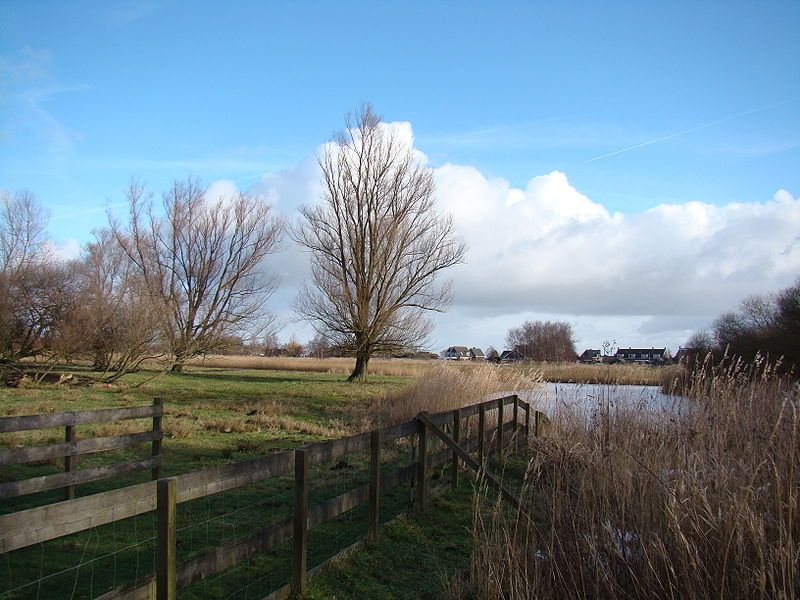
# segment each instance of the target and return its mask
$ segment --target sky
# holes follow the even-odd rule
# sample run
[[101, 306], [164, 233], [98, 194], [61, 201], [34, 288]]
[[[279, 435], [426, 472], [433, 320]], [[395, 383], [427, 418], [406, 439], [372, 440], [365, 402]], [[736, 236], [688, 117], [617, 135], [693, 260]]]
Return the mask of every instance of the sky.
[[[63, 257], [75, 256], [111, 213], [122, 215], [125, 186], [136, 177], [158, 196], [173, 180], [197, 176], [217, 190], [262, 193], [290, 223], [300, 207], [318, 201], [319, 177], [315, 156], [352, 109], [369, 100], [392, 129], [407, 137], [435, 172], [439, 209], [451, 213], [469, 248], [465, 263], [451, 270], [455, 295], [449, 312], [437, 316], [429, 347], [438, 351], [451, 344], [501, 347], [508, 329], [528, 319], [565, 319], [574, 325], [579, 351], [615, 339], [620, 346], [676, 347], [750, 293], [770, 293], [794, 282], [800, 268], [800, 2], [541, 3], [437, 2], [234, 2], [56, 2], [4, 0], [0, 5], [0, 190], [31, 189], [51, 213], [49, 232]], [[270, 304], [284, 324], [280, 337], [311, 338], [311, 328], [292, 314], [290, 304], [307, 270], [307, 258], [288, 240], [269, 266], [283, 281]]]

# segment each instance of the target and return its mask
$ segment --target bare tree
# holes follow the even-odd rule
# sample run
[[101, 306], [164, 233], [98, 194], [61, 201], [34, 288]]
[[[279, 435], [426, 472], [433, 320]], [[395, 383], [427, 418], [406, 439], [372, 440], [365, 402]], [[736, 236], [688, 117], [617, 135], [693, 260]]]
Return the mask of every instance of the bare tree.
[[321, 334], [317, 333], [312, 340], [308, 343], [307, 348], [310, 356], [323, 359], [330, 355], [331, 347], [326, 337]]
[[571, 325], [562, 321], [526, 321], [521, 326], [510, 329], [506, 338], [507, 346], [520, 352], [529, 360], [540, 361], [570, 361], [575, 359], [574, 336]]
[[364, 105], [355, 116], [346, 117], [346, 129], [335, 136], [319, 159], [324, 181], [320, 204], [301, 209], [301, 219], [293, 231], [293, 238], [311, 253], [312, 283], [302, 289], [295, 303], [295, 309], [333, 344], [356, 356], [356, 365], [348, 381], [366, 378], [369, 359], [375, 352], [396, 352], [417, 348], [431, 330], [425, 312], [443, 311], [450, 302], [450, 284], [437, 285], [436, 277], [439, 272], [462, 261], [467, 247], [456, 232], [451, 218], [439, 214], [435, 208], [433, 172], [421, 162], [410, 146], [385, 127], [369, 105]]
[[45, 233], [49, 218], [47, 211], [39, 204], [34, 194], [27, 190], [21, 190], [13, 193], [5, 192], [0, 203], [0, 270], [6, 277], [13, 277], [15, 273], [43, 262], [47, 257], [44, 247]]
[[45, 234], [48, 217], [47, 212], [41, 207], [32, 193], [23, 190], [4, 194], [0, 202], [0, 362], [12, 363], [41, 351], [46, 336], [53, 336], [57, 327], [62, 323], [72, 303], [68, 293], [71, 288], [67, 282], [68, 272], [63, 265], [57, 264], [47, 252]]
[[771, 361], [780, 361], [783, 369], [787, 371], [800, 368], [800, 291], [800, 278], [794, 284], [774, 294], [750, 296], [742, 301], [736, 310], [725, 313], [716, 319], [712, 326], [719, 354], [725, 353], [746, 360], [752, 360], [757, 354]]
[[109, 229], [95, 231], [95, 240], [87, 244], [78, 267], [79, 286], [79, 307], [76, 317], [88, 337], [87, 346], [96, 369], [104, 372], [106, 381], [112, 381], [139, 367], [145, 360], [160, 357], [163, 353], [159, 345], [160, 326], [164, 319], [162, 306], [154, 302], [146, 287], [142, 278]]
[[278, 250], [283, 228], [281, 220], [273, 215], [272, 207], [261, 198], [242, 193], [212, 203], [206, 196], [205, 190], [196, 180], [176, 181], [163, 196], [163, 217], [157, 214], [148, 195], [141, 184], [133, 182], [128, 189], [129, 219], [125, 229], [112, 221], [112, 229], [118, 242], [132, 262], [152, 299], [161, 305], [166, 316], [162, 325], [164, 339], [173, 358], [172, 371], [180, 371], [188, 358], [214, 351], [228, 335], [256, 336], [267, 327], [271, 319], [264, 304], [276, 287], [276, 280], [264, 272], [264, 258]]

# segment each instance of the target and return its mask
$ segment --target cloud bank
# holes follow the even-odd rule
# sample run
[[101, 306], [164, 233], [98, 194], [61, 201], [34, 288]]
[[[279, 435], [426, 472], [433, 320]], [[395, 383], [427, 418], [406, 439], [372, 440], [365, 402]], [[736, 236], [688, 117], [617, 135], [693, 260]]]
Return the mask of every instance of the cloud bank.
[[[791, 283], [800, 273], [800, 200], [784, 189], [765, 201], [716, 206], [699, 201], [659, 205], [634, 213], [611, 213], [600, 201], [589, 198], [571, 184], [566, 173], [558, 171], [533, 176], [524, 188], [515, 188], [502, 178], [491, 178], [469, 165], [445, 164], [434, 168], [439, 208], [451, 214], [469, 246], [466, 263], [451, 270], [455, 290], [453, 306], [444, 317], [437, 317], [432, 347], [458, 343], [501, 345], [507, 329], [525, 318], [564, 318], [574, 323], [580, 344], [597, 346], [608, 336], [625, 345], [678, 345], [693, 330], [750, 294], [773, 291]], [[314, 156], [291, 169], [266, 175], [250, 191], [266, 195], [291, 222], [299, 205], [318, 202], [321, 175]], [[277, 310], [290, 319], [289, 303], [307, 270], [307, 258], [291, 244], [276, 262], [284, 284], [274, 300]], [[413, 146], [413, 132], [409, 122], [386, 125]], [[292, 331], [305, 332], [301, 324]]]

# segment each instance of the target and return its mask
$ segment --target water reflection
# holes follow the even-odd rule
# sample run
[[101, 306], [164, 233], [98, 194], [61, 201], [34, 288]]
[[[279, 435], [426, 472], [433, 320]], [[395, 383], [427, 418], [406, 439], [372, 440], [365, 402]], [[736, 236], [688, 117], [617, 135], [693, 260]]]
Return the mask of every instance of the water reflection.
[[533, 407], [544, 412], [552, 418], [562, 411], [591, 413], [599, 409], [632, 409], [656, 415], [661, 414], [675, 416], [685, 412], [689, 405], [687, 399], [681, 396], [664, 394], [659, 386], [594, 384], [560, 383], [544, 382], [535, 388], [519, 393], [520, 397], [530, 402]]

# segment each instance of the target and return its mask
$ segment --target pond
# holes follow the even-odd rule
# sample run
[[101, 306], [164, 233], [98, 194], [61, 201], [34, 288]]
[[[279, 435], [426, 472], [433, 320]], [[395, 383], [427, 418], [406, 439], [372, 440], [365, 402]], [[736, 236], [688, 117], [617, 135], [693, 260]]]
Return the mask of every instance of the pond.
[[674, 416], [682, 413], [689, 406], [685, 397], [663, 393], [660, 386], [560, 383], [544, 382], [535, 388], [519, 393], [520, 397], [529, 402], [536, 408], [544, 412], [549, 416], [553, 416], [562, 411], [591, 413], [599, 409], [634, 409], [655, 414], [663, 414]]

